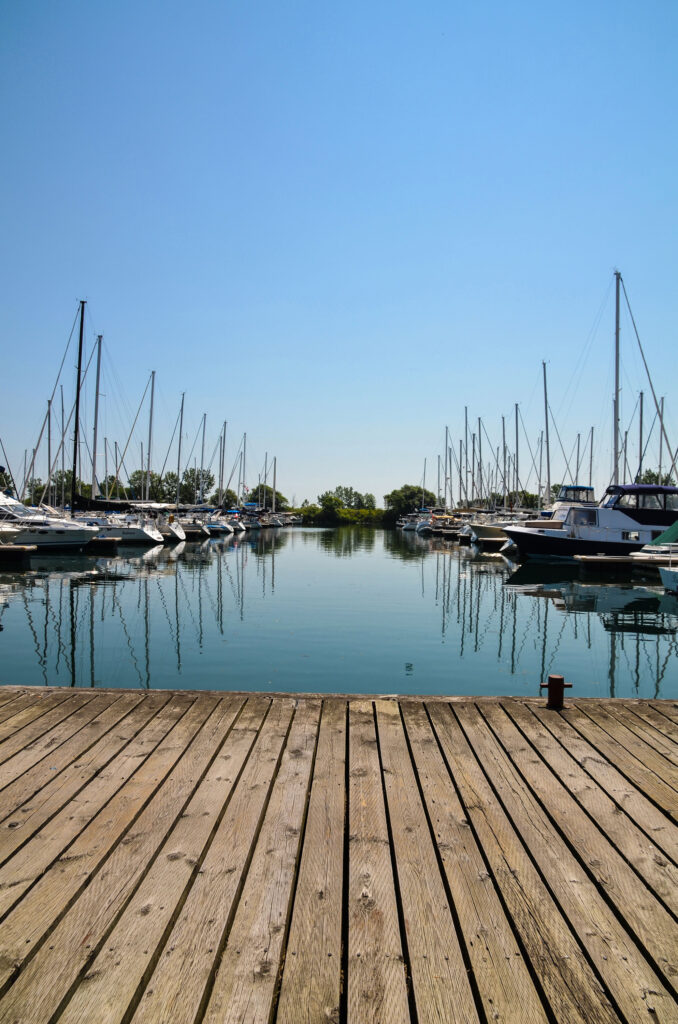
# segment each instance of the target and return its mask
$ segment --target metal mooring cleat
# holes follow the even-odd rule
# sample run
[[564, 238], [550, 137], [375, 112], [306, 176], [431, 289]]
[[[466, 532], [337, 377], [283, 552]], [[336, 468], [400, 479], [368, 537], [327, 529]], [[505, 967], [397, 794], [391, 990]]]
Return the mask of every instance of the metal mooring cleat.
[[564, 676], [556, 674], [550, 674], [546, 683], [540, 684], [540, 689], [548, 688], [548, 697], [546, 707], [549, 709], [560, 710], [563, 708], [564, 688], [572, 688], [572, 684], [565, 683]]

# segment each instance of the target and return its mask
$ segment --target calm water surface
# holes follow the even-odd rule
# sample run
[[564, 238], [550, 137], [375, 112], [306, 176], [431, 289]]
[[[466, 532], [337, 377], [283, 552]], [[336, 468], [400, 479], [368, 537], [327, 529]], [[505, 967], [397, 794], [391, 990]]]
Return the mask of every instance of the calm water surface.
[[550, 671], [564, 674], [578, 696], [678, 697], [678, 598], [664, 593], [655, 575], [637, 585], [599, 581], [562, 566], [511, 565], [499, 556], [479, 556], [441, 541], [396, 532], [353, 529], [320, 530], [302, 529], [243, 534], [241, 539], [125, 553], [114, 559], [45, 555], [26, 573], [0, 573], [0, 683], [165, 688], [246, 689], [280, 691], [534, 695]]

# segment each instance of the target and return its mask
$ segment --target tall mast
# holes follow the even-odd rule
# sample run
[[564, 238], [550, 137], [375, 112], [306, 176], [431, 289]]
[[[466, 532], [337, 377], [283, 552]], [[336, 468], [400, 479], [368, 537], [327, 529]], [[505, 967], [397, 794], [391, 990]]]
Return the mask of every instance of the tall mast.
[[425, 457], [424, 462], [423, 478], [422, 485], [422, 494], [421, 507], [424, 508], [425, 481], [426, 483], [426, 459]]
[[476, 491], [475, 486], [475, 448], [476, 436], [474, 431], [472, 434], [472, 448], [471, 471], [471, 501], [475, 502], [475, 495]]
[[465, 434], [464, 443], [465, 465], [464, 488], [465, 497], [467, 506], [468, 506], [468, 479], [469, 475], [468, 456], [468, 409], [465, 405]]
[[203, 503], [204, 479], [204, 450], [205, 442], [206, 420], [206, 412], [203, 415], [202, 437], [201, 456], [200, 482], [199, 493], [199, 502]]
[[63, 385], [60, 386], [61, 406], [61, 506], [63, 510], [65, 503], [65, 431], [64, 408]]
[[642, 473], [643, 451], [643, 404], [644, 396], [641, 390], [639, 398], [639, 452], [638, 473], [637, 480], [639, 480]]
[[507, 492], [506, 469], [506, 445], [505, 422], [505, 418], [502, 414], [502, 436], [503, 458], [503, 507], [506, 508], [507, 502]]
[[[662, 484], [662, 473], [663, 451], [663, 443], [664, 431], [663, 427], [664, 419], [664, 397], [662, 396], [660, 400], [660, 432], [659, 455], [658, 478], [658, 483]], [[670, 450], [669, 455], [670, 457]]]
[[[459, 506], [461, 509], [463, 500], [462, 496], [463, 486], [462, 482], [463, 478], [462, 466], [463, 466], [462, 440], [460, 438], [459, 445]], [[464, 491], [465, 494], [465, 488]]]
[[176, 503], [178, 506], [180, 499], [181, 475], [181, 455], [182, 439], [183, 425], [184, 403], [185, 393], [182, 393], [180, 412], [180, 420], [179, 431], [178, 450], [177, 477]]
[[276, 486], [277, 464], [277, 456], [274, 456], [273, 463], [273, 485], [272, 508], [272, 512], [275, 513], [276, 509]]
[[223, 487], [224, 467], [227, 431], [227, 421], [224, 421], [222, 432], [222, 440], [220, 454], [219, 494], [219, 504], [223, 504]]
[[515, 454], [514, 463], [515, 485], [515, 495], [514, 504], [518, 506], [519, 476], [519, 410], [518, 403], [515, 403]]
[[576, 461], [576, 478], [575, 483], [578, 484], [579, 480], [580, 454], [580, 434], [578, 431], [577, 436], [577, 445], [576, 452], [577, 450]]
[[616, 288], [615, 307], [615, 386], [613, 406], [613, 484], [619, 484], [619, 421], [620, 417], [619, 410], [619, 404], [620, 350], [619, 346], [620, 324], [620, 271], [615, 271]]
[[51, 480], [52, 474], [51, 445], [51, 398], [48, 401], [48, 462], [47, 487], [48, 505], [53, 505], [51, 492], [52, 484]]
[[96, 377], [95, 398], [94, 421], [93, 446], [92, 455], [92, 473], [91, 496], [93, 498], [97, 497], [98, 489], [96, 475], [97, 444], [98, 442], [98, 419], [99, 397], [101, 358], [102, 335], [97, 335], [97, 360]]
[[546, 364], [543, 360], [544, 401], [545, 415], [545, 428], [546, 460], [547, 488], [546, 492], [547, 502], [550, 503], [552, 499], [551, 492], [550, 450], [549, 437], [549, 419], [548, 408], [547, 385]]
[[538, 492], [538, 509], [541, 510], [542, 504], [542, 476], [544, 436], [543, 431], [540, 433], [539, 446], [540, 455], [539, 458], [539, 469]]
[[76, 483], [77, 473], [79, 428], [79, 416], [82, 358], [84, 327], [84, 312], [86, 300], [81, 300], [80, 305], [80, 314], [79, 337], [77, 370], [75, 412], [74, 431], [73, 466], [71, 489], [71, 517], [74, 517], [75, 511]]
[[243, 435], [242, 467], [242, 490], [244, 493], [246, 486], [246, 431]]
[[155, 369], [151, 375], [151, 389], [148, 438], [147, 459], [146, 486], [146, 500], [150, 500], [151, 478], [151, 459], [152, 437], [154, 399]]
[[481, 418], [478, 416], [478, 455], [479, 477], [479, 495], [481, 504], [483, 500], [483, 475], [482, 452]]
[[266, 508], [266, 489], [267, 485], [268, 465], [267, 458], [268, 460], [268, 454], [266, 451], [265, 456], [264, 479], [264, 488], [263, 492], [264, 502], [264, 508]]
[[594, 432], [594, 428], [592, 425], [590, 436], [590, 450], [589, 473], [589, 486], [592, 486], [592, 476], [593, 454], [593, 446]]

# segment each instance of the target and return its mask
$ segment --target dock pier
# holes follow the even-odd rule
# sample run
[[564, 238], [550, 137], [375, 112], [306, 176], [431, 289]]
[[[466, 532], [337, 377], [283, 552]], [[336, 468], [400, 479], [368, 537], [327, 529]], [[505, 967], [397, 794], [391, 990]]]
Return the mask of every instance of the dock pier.
[[538, 698], [403, 697], [5, 687], [0, 688], [0, 1021], [36, 1024], [227, 1024], [439, 1024], [555, 1024], [629, 1024], [678, 1021], [678, 700], [575, 699], [567, 692], [563, 710], [551, 710]]

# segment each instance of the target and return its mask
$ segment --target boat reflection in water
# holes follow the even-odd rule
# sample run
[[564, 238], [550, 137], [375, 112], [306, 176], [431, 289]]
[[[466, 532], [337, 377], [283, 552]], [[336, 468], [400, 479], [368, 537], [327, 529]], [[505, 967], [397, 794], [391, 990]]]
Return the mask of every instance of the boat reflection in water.
[[529, 562], [519, 568], [497, 555], [481, 555], [437, 537], [424, 538], [415, 533], [349, 529], [260, 530], [205, 542], [122, 552], [115, 558], [69, 555], [42, 556], [27, 573], [0, 573], [0, 679], [1, 683], [314, 692], [493, 694], [539, 695], [539, 684], [551, 671], [565, 674], [576, 696], [674, 696], [678, 627], [678, 596], [664, 593], [654, 573], [632, 585], [580, 576], [577, 567]]
[[[639, 690], [643, 676], [647, 675], [647, 663], [652, 659], [655, 688], [653, 696], [658, 696], [672, 659], [678, 652], [678, 595], [666, 593], [655, 573], [638, 571], [635, 582], [623, 583], [606, 579], [597, 579], [588, 572], [574, 567], [570, 570], [554, 563], [526, 563], [515, 570], [506, 582], [506, 587], [518, 594], [547, 602], [560, 613], [577, 615], [590, 626], [590, 615], [596, 616], [609, 637], [609, 696], [616, 696], [616, 676], [620, 660], [624, 660], [630, 668], [635, 688]], [[667, 638], [669, 643], [659, 644], [659, 638]]]

